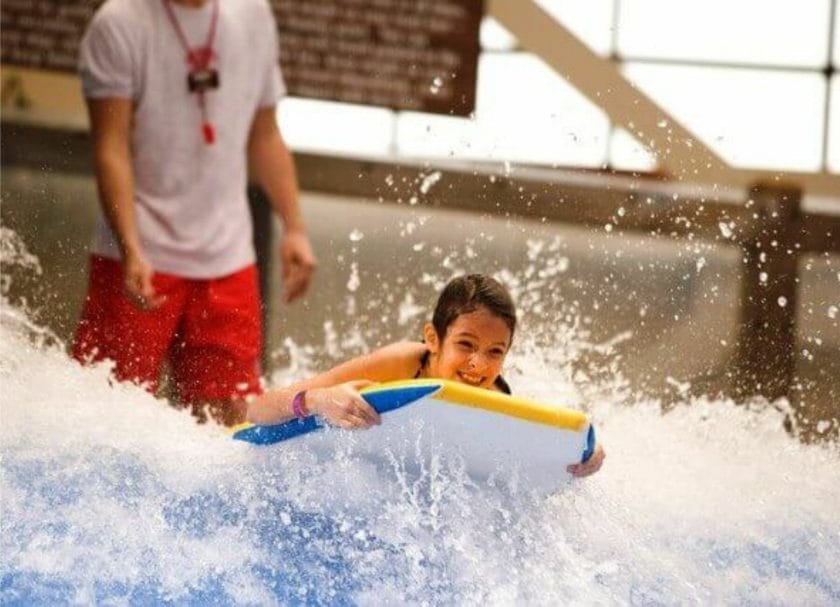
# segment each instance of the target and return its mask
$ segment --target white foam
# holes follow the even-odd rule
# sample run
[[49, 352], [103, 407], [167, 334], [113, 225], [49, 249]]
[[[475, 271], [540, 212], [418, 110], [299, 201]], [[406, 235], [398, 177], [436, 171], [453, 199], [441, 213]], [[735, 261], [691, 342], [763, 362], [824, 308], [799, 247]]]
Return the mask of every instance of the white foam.
[[[419, 448], [411, 458], [358, 458], [349, 434], [329, 456], [303, 440], [279, 447], [258, 448], [231, 440], [219, 426], [201, 425], [137, 387], [110, 382], [107, 365], [82, 368], [3, 299], [0, 332], [0, 452], [2, 456], [0, 542], [0, 601], [7, 602], [301, 602], [377, 604], [551, 604], [704, 603], [837, 604], [840, 600], [840, 457], [836, 445], [803, 445], [783, 430], [784, 403], [739, 405], [726, 400], [689, 400], [663, 411], [658, 402], [636, 402], [609, 359], [610, 343], [592, 345], [570, 309], [559, 310], [547, 328], [521, 331], [506, 374], [523, 395], [589, 408], [608, 456], [602, 472], [544, 500], [501, 478], [489, 485], [467, 478], [453, 453]], [[273, 378], [277, 383], [311, 373], [318, 348], [301, 346], [292, 366]], [[354, 335], [341, 335], [331, 325], [325, 349], [351, 351], [357, 347]], [[509, 275], [529, 307], [547, 302], [525, 280]], [[582, 370], [573, 363], [588, 353], [604, 357], [601, 370]]]

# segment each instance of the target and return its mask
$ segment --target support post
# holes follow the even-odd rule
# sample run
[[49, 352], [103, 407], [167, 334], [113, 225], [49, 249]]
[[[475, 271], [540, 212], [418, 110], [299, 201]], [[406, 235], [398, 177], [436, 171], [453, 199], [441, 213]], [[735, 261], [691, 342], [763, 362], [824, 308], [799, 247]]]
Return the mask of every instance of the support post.
[[796, 244], [802, 193], [799, 188], [759, 182], [751, 188], [748, 208], [755, 213], [754, 228], [743, 242], [743, 268], [741, 294], [741, 322], [738, 340], [734, 378], [736, 395], [742, 397], [760, 394], [770, 399], [791, 396], [795, 372], [795, 323], [798, 301], [798, 276], [799, 248]]
[[269, 333], [268, 326], [271, 297], [270, 288], [270, 274], [272, 266], [272, 255], [273, 217], [269, 200], [262, 190], [257, 185], [249, 185], [247, 192], [250, 210], [253, 223], [253, 238], [259, 275], [259, 286], [261, 302], [262, 322], [262, 336], [263, 348], [261, 360], [264, 371], [268, 361], [268, 345], [266, 341]]

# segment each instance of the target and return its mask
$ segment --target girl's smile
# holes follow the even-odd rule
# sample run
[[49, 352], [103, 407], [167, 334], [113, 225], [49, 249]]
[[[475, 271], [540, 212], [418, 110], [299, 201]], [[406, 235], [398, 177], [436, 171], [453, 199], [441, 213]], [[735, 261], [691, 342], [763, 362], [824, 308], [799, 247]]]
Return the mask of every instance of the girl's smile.
[[452, 379], [474, 386], [492, 389], [501, 371], [511, 340], [511, 332], [505, 320], [497, 316], [484, 307], [480, 307], [475, 311], [459, 315], [448, 328], [442, 342], [438, 338], [433, 326], [428, 324], [424, 331], [427, 344], [432, 355], [429, 362], [428, 376], [446, 379]]

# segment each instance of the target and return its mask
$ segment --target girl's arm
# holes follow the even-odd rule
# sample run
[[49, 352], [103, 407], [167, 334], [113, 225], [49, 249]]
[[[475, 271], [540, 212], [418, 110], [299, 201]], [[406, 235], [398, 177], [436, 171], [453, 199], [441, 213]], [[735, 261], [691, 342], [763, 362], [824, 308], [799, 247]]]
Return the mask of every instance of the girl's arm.
[[306, 390], [306, 407], [310, 413], [319, 415], [331, 423], [346, 428], [363, 428], [379, 423], [379, 415], [361, 396], [358, 391], [371, 383], [413, 378], [416, 372], [425, 346], [419, 343], [399, 342], [384, 347], [367, 354], [349, 360], [324, 373], [281, 389], [270, 390], [250, 403], [246, 414], [248, 421], [263, 425], [280, 423], [294, 417], [293, 400], [296, 394]]

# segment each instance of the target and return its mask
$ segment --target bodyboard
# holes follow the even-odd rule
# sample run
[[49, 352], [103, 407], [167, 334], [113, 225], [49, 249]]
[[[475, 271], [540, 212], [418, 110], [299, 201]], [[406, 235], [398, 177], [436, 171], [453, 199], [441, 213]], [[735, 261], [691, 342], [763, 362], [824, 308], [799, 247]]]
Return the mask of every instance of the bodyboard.
[[[370, 452], [389, 450], [403, 453], [415, 448], [418, 436], [462, 458], [467, 472], [472, 477], [488, 477], [513, 471], [531, 486], [550, 490], [567, 478], [566, 465], [587, 461], [594, 451], [595, 430], [586, 415], [582, 412], [479, 388], [448, 380], [420, 379], [377, 384], [360, 391], [366, 401], [382, 415], [382, 424], [368, 430], [341, 434], [352, 434], [359, 451]], [[232, 429], [234, 439], [260, 445], [268, 445], [300, 440], [327, 427], [316, 415], [273, 425], [243, 424]]]

